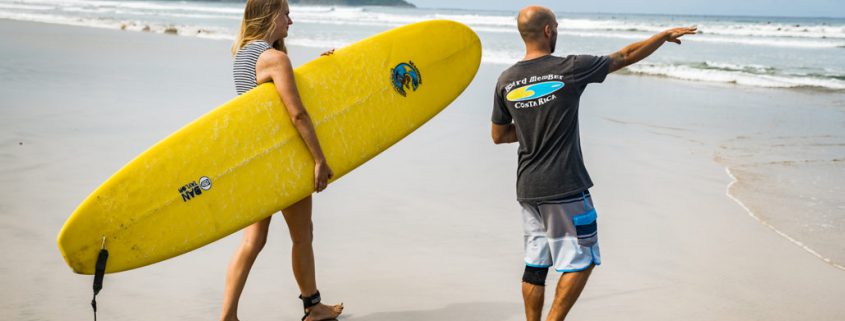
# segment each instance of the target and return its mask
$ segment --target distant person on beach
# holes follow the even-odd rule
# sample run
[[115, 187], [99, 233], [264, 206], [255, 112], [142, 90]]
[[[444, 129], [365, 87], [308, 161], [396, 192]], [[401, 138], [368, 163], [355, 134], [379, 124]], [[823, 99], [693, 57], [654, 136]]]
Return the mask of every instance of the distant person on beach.
[[581, 293], [594, 266], [601, 263], [597, 232], [596, 211], [588, 189], [593, 186], [584, 164], [580, 144], [578, 120], [579, 98], [589, 83], [602, 83], [608, 74], [644, 59], [666, 42], [681, 43], [679, 37], [696, 32], [696, 28], [674, 28], [659, 33], [644, 41], [633, 43], [608, 56], [577, 55], [562, 57], [550, 55], [555, 51], [558, 24], [554, 13], [546, 7], [530, 6], [520, 10], [517, 20], [519, 32], [525, 44], [525, 57], [502, 73], [496, 85], [492, 118], [492, 139], [497, 144], [518, 142], [517, 199], [522, 208], [525, 243], [525, 266], [522, 289], [527, 321], [540, 321], [542, 312], [546, 277], [550, 267], [561, 273], [552, 307], [546, 320], [558, 321], [564, 319]]
[[[314, 191], [319, 192], [325, 189], [333, 173], [326, 161], [309, 115], [303, 105], [295, 83], [292, 65], [285, 48], [284, 39], [292, 22], [290, 18], [287, 0], [247, 0], [240, 32], [233, 46], [235, 87], [239, 95], [262, 83], [273, 82], [284, 104], [291, 121], [308, 148], [314, 160]], [[292, 241], [292, 266], [294, 276], [299, 287], [305, 315], [302, 319], [308, 321], [331, 320], [340, 315], [343, 309], [343, 304], [331, 306], [322, 304], [316, 281], [314, 255], [312, 245], [312, 200], [310, 196], [282, 210]], [[266, 242], [271, 216], [244, 229], [244, 237], [229, 266], [227, 273], [221, 320], [237, 320], [238, 303], [249, 272], [257, 256]]]

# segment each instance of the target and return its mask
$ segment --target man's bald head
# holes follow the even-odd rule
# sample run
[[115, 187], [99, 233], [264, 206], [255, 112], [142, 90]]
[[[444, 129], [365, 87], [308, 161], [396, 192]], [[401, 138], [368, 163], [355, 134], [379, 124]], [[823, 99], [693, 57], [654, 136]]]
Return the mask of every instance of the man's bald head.
[[556, 26], [556, 16], [550, 9], [540, 6], [529, 6], [520, 10], [517, 20], [518, 24], [518, 29], [522, 38], [526, 42], [534, 42], [543, 40], [546, 26], [549, 26], [553, 28]]

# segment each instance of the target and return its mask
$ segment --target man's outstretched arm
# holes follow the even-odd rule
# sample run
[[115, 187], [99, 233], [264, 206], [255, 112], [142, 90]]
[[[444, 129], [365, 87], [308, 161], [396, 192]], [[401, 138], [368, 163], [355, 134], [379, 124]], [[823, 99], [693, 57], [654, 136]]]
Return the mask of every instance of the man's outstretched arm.
[[697, 27], [683, 27], [670, 29], [659, 33], [644, 41], [633, 43], [610, 55], [612, 61], [608, 71], [611, 73], [637, 62], [649, 56], [667, 41], [681, 44], [680, 37], [689, 34], [696, 34]]
[[513, 143], [518, 141], [515, 125], [513, 123], [504, 125], [493, 123], [491, 132], [493, 140], [495, 144]]

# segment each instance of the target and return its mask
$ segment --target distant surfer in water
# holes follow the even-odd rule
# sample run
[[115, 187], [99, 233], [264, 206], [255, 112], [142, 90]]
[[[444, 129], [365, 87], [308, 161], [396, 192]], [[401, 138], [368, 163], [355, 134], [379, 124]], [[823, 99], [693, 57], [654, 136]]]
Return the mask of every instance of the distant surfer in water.
[[525, 266], [522, 289], [527, 321], [540, 321], [544, 302], [545, 282], [549, 268], [563, 273], [558, 282], [552, 307], [546, 320], [559, 321], [564, 319], [581, 293], [594, 266], [601, 263], [597, 234], [596, 211], [588, 189], [593, 185], [584, 165], [580, 144], [578, 118], [580, 96], [589, 83], [602, 83], [608, 74], [644, 59], [666, 42], [681, 43], [679, 37], [696, 32], [696, 28], [676, 28], [663, 31], [646, 40], [634, 43], [608, 56], [575, 55], [566, 57], [552, 56], [556, 45], [558, 24], [554, 13], [546, 7], [530, 6], [521, 10], [517, 19], [519, 32], [525, 44], [526, 52], [524, 59], [504, 71], [497, 82], [492, 117], [492, 139], [497, 144], [518, 142], [517, 199], [522, 208], [525, 243]]
[[[333, 173], [326, 161], [309, 115], [303, 105], [295, 83], [292, 65], [285, 48], [284, 39], [292, 22], [290, 18], [287, 0], [247, 0], [240, 32], [233, 46], [235, 87], [239, 95], [262, 83], [273, 82], [286, 108], [291, 121], [308, 148], [314, 161], [314, 191], [319, 192], [325, 189]], [[310, 196], [282, 210], [292, 241], [292, 265], [294, 276], [299, 287], [305, 315], [302, 319], [308, 321], [331, 320], [340, 315], [343, 309], [343, 304], [330, 306], [322, 304], [316, 281], [314, 255], [312, 245], [312, 200]], [[244, 229], [244, 237], [228, 268], [221, 320], [238, 320], [237, 315], [238, 302], [253, 263], [266, 242], [271, 216]]]

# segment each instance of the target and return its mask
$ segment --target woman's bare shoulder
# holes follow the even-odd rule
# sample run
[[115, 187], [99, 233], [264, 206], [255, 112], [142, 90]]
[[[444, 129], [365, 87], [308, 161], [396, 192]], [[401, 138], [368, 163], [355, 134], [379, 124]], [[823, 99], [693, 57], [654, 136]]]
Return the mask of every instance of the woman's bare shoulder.
[[270, 48], [262, 53], [259, 57], [258, 61], [258, 65], [261, 65], [265, 67], [270, 67], [286, 65], [290, 65], [290, 60], [288, 56], [285, 52], [278, 50], [274, 48]]

